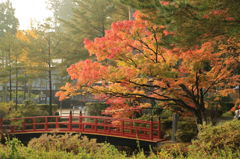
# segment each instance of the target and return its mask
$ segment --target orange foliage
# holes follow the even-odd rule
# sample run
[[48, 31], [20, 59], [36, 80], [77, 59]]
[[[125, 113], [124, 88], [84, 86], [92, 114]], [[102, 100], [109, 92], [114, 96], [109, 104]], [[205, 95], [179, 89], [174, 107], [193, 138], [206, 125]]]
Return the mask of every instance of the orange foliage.
[[72, 65], [67, 69], [69, 76], [70, 74], [71, 80], [77, 80], [77, 85], [87, 84], [90, 85], [104, 78], [108, 72], [108, 71], [107, 67], [97, 62], [94, 62], [90, 60], [85, 60], [87, 61], [82, 61]]

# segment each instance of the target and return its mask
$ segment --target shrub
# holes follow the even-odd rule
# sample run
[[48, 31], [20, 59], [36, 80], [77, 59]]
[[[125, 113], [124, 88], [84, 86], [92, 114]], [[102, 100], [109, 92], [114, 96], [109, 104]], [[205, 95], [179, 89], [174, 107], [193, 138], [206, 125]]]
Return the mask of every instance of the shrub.
[[[36, 104], [36, 108], [37, 106], [39, 110], [40, 109], [42, 111], [47, 111], [48, 113], [49, 108], [49, 104]], [[57, 112], [56, 111], [58, 107], [58, 105], [56, 104], [52, 104], [53, 112]]]
[[11, 107], [11, 111], [9, 113], [7, 117], [10, 118], [24, 117], [35, 116], [41, 116], [48, 115], [48, 112], [46, 110], [42, 110], [35, 102], [31, 101], [24, 101], [24, 103], [23, 104], [19, 104], [16, 111], [14, 107]]
[[198, 139], [192, 142], [192, 149], [197, 151], [199, 150], [203, 150], [207, 152], [211, 152], [218, 149], [223, 149], [226, 147], [229, 149], [234, 150], [232, 151], [239, 149], [240, 145], [240, 120], [234, 120], [232, 121], [219, 124], [221, 125], [215, 126], [207, 126], [203, 128], [202, 129], [199, 133], [198, 135]]
[[172, 119], [162, 119], [161, 122], [161, 134], [162, 134], [164, 139], [166, 139], [170, 140], [172, 133]]
[[179, 121], [178, 124], [178, 128], [176, 136], [177, 136], [177, 140], [181, 142], [189, 142], [194, 138], [197, 136], [198, 132], [197, 126], [195, 122], [190, 120], [185, 120], [183, 121]]
[[108, 106], [107, 104], [101, 103], [89, 103], [91, 102], [84, 104], [86, 105], [88, 114], [92, 116], [100, 116], [102, 115], [102, 111], [106, 109]]
[[[106, 143], [102, 144], [98, 144], [97, 148], [93, 150], [89, 149], [90, 146], [85, 146], [85, 144], [80, 145], [76, 147], [76, 144], [72, 144], [75, 140], [79, 141], [79, 135], [72, 135], [68, 134], [67, 136], [63, 135], [58, 137], [62, 139], [56, 142], [55, 140], [59, 139], [56, 136], [52, 138], [55, 142], [52, 141], [50, 142], [49, 136], [44, 138], [40, 143], [35, 142], [31, 148], [30, 143], [28, 147], [23, 146], [19, 141], [15, 139], [7, 141], [6, 145], [0, 145], [0, 158], [3, 159], [61, 159], [122, 159], [182, 159], [235, 159], [239, 158], [240, 154], [240, 149], [236, 150], [229, 148], [225, 147], [222, 149], [213, 149], [211, 152], [207, 151], [203, 151], [195, 149], [189, 149], [189, 144], [185, 143], [169, 144], [161, 145], [160, 150], [157, 154], [150, 152], [150, 154], [146, 156], [143, 151], [132, 155], [127, 156], [126, 153], [119, 152], [114, 146]], [[65, 140], [70, 138], [71, 145]], [[90, 141], [86, 138], [85, 142]], [[47, 144], [42, 142], [47, 141]], [[48, 140], [45, 139], [48, 138]]]
[[1, 145], [0, 143], [0, 158], [3, 159], [23, 159], [23, 157], [21, 157], [21, 155], [19, 151], [19, 147], [22, 147], [23, 146], [21, 142], [18, 139], [14, 138], [12, 140], [8, 139], [6, 139], [6, 145]]
[[64, 151], [69, 152], [78, 153], [80, 149], [81, 148], [87, 151], [88, 152], [94, 152], [98, 150], [98, 148], [103, 144], [96, 143], [96, 139], [89, 139], [85, 136], [75, 135], [70, 134], [60, 135], [49, 135], [45, 134], [37, 138], [35, 138], [30, 141], [28, 145], [30, 147], [37, 150], [42, 149], [40, 150], [49, 151]]
[[11, 108], [12, 106], [13, 108], [14, 103], [12, 102], [8, 102], [10, 103], [0, 103], [0, 117], [3, 118], [7, 115]]
[[164, 156], [168, 156], [168, 157], [172, 156], [173, 157], [182, 156], [186, 156], [188, 153], [188, 146], [191, 144], [187, 143], [167, 143], [163, 145], [162, 145], [159, 147], [158, 148], [160, 152], [159, 151], [159, 156], [163, 157]]
[[169, 151], [165, 150], [165, 149], [160, 151], [158, 154], [158, 159], [238, 159], [240, 155], [240, 150], [238, 150], [234, 151], [228, 148], [223, 148], [225, 149], [218, 150], [214, 150], [212, 153], [200, 151], [188, 151], [188, 153], [182, 153], [181, 151], [177, 150], [172, 150], [170, 154]]

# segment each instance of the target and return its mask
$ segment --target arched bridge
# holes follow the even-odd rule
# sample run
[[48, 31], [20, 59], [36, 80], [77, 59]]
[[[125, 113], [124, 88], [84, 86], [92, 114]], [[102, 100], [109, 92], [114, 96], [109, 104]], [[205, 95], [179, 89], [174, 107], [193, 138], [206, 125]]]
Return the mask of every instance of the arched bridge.
[[131, 139], [156, 143], [162, 140], [161, 137], [161, 125], [160, 121], [150, 121], [127, 119], [120, 119], [108, 117], [90, 116], [75, 116], [69, 115], [71, 116], [44, 116], [26, 117], [10, 119], [0, 119], [0, 132], [4, 132], [12, 135], [19, 134], [45, 133], [78, 133], [94, 135], [107, 136], [115, 137], [120, 138]]

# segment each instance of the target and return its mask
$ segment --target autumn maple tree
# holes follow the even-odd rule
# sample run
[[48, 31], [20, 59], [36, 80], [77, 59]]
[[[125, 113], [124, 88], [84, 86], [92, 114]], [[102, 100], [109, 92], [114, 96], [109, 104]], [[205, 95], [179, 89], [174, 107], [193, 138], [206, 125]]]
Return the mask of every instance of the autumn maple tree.
[[65, 85], [56, 95], [62, 100], [74, 95], [84, 94], [86, 92], [94, 94], [97, 98], [105, 101], [111, 106], [105, 110], [105, 114], [110, 114], [116, 117], [127, 117], [132, 115], [133, 111], [142, 108], [151, 106], [149, 99], [156, 101], [160, 108], [177, 108], [182, 111], [190, 112], [197, 118], [197, 123], [201, 124], [208, 120], [207, 108], [209, 105], [209, 97], [216, 97], [220, 94], [225, 94], [232, 90], [232, 87], [239, 84], [239, 76], [233, 73], [238, 64], [228, 54], [224, 37], [218, 36], [211, 40], [189, 48], [183, 48], [177, 47], [173, 44], [164, 45], [164, 39], [173, 37], [177, 33], [168, 31], [165, 26], [151, 23], [150, 21], [144, 20], [146, 15], [137, 12], [135, 15], [135, 20], [131, 20], [121, 21], [113, 23], [111, 29], [107, 30], [104, 37], [96, 38], [92, 41], [86, 39], [84, 43], [90, 55], [96, 55], [96, 61], [91, 60], [81, 61], [70, 66], [67, 71], [73, 82]]

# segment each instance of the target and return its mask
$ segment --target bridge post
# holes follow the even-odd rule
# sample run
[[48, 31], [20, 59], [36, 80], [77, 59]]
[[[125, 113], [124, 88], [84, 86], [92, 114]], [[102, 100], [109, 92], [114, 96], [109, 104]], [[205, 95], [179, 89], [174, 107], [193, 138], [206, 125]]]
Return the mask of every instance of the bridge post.
[[48, 128], [48, 119], [49, 118], [45, 117], [45, 120], [44, 127], [46, 131]]
[[3, 130], [3, 119], [4, 118], [0, 117], [0, 134]]
[[97, 124], [98, 122], [96, 117], [95, 120], [95, 125], [94, 129], [95, 127], [95, 132], [97, 132]]
[[59, 117], [56, 117], [56, 129], [59, 129]]
[[150, 126], [150, 140], [153, 140], [153, 119], [151, 117]]
[[26, 127], [25, 123], [25, 119], [23, 119], [22, 126], [22, 131], [25, 131], [25, 127]]
[[112, 119], [110, 123], [108, 122], [107, 121], [108, 127], [108, 133], [109, 135], [111, 131]]
[[161, 139], [161, 118], [159, 116], [158, 121], [158, 139]]
[[174, 142], [176, 142], [176, 138], [177, 126], [179, 117], [177, 113], [174, 113], [172, 119], [173, 117], [172, 128], [172, 133], [171, 140]]
[[72, 130], [72, 111], [70, 109], [69, 120], [69, 128], [68, 126], [69, 130]]
[[107, 128], [107, 123], [105, 118], [104, 121], [104, 130], [106, 133], [108, 126]]
[[82, 123], [82, 111], [80, 109], [79, 118], [79, 129], [82, 129], [82, 133], [84, 131], [84, 127]]
[[124, 120], [122, 118], [121, 123], [121, 132], [123, 136], [124, 134]]
[[36, 128], [36, 118], [34, 118], [32, 119], [33, 125], [33, 129], [35, 132]]
[[4, 118], [0, 117], [0, 140], [1, 142], [4, 137], [3, 130], [3, 119]]
[[133, 120], [130, 121], [131, 134], [133, 134], [134, 130], [133, 132]]

